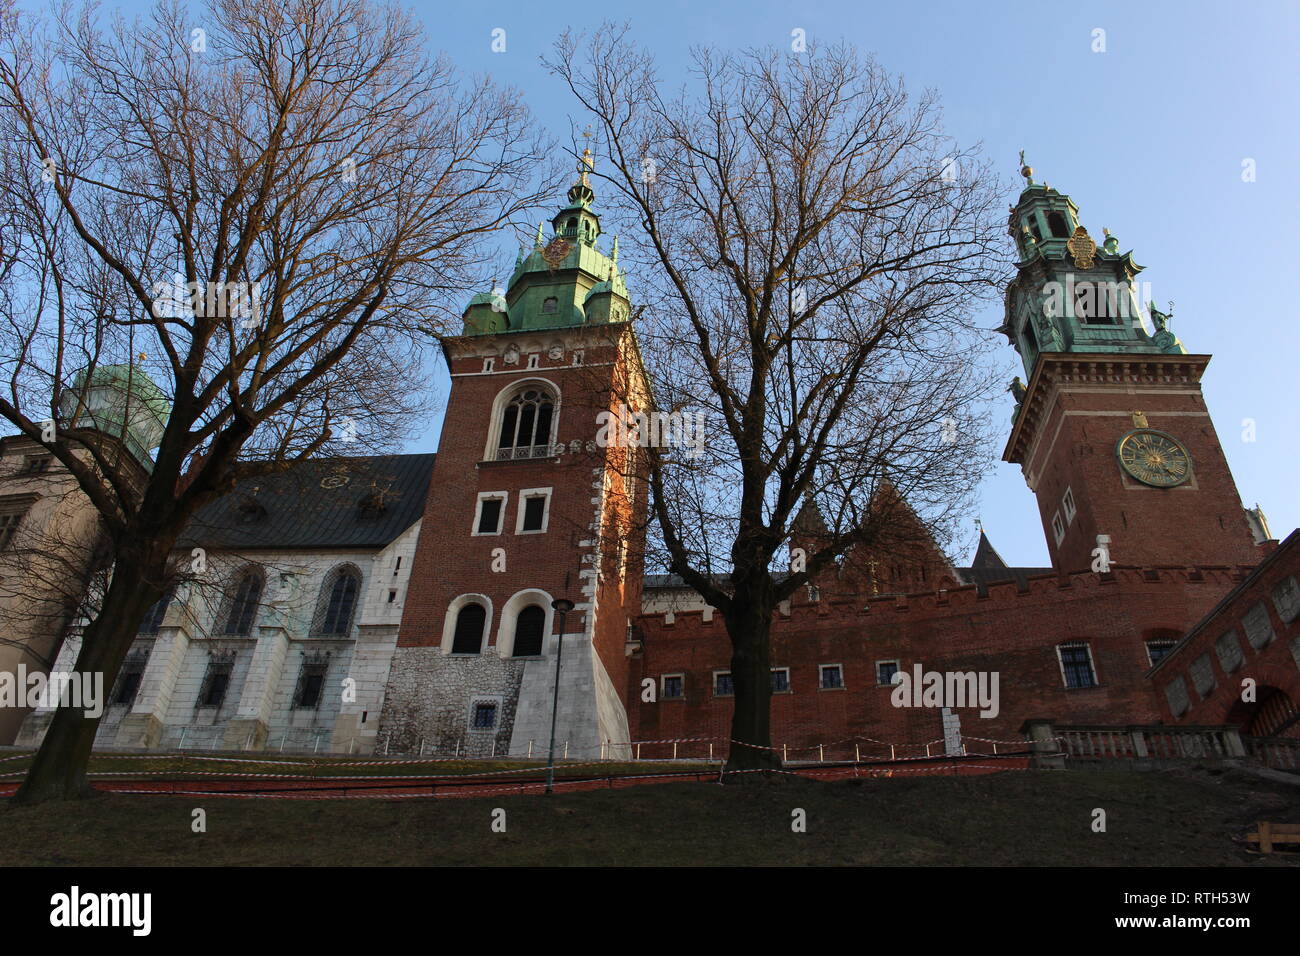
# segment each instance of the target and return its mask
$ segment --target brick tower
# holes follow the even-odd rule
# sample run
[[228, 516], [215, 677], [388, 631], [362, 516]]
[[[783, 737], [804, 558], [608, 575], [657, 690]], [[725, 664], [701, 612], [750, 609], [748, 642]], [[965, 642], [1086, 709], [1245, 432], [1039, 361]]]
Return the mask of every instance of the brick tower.
[[560, 680], [557, 739], [571, 757], [620, 756], [626, 752], [626, 636], [640, 603], [641, 548], [636, 545], [644, 507], [631, 450], [601, 441], [600, 414], [622, 406], [638, 407], [645, 390], [615, 238], [609, 255], [599, 249], [600, 218], [592, 209], [588, 151], [548, 242], [540, 226], [533, 249], [521, 251], [507, 290], [474, 296], [465, 311], [462, 335], [442, 340], [452, 385], [384, 705], [380, 734], [393, 752], [542, 755], [549, 739], [559, 622], [551, 601], [567, 597], [577, 605], [566, 619]]
[[1010, 214], [1009, 227], [1020, 252], [1017, 275], [1007, 289], [1004, 331], [1022, 357], [1029, 384], [1012, 383], [1018, 404], [1003, 460], [1021, 465], [1026, 481], [1037, 497], [1053, 565], [1064, 572], [1090, 569], [1099, 535], [1108, 536], [1108, 561], [1122, 565], [1254, 565], [1260, 558], [1242, 504], [1201, 392], [1200, 380], [1211, 357], [1188, 353], [1168, 326], [1170, 316], [1150, 306], [1151, 331], [1144, 325], [1133, 279], [1141, 269], [1108, 232], [1100, 248], [1087, 233], [1070, 198], [1032, 179], [1032, 168], [1021, 169], [1028, 184]]

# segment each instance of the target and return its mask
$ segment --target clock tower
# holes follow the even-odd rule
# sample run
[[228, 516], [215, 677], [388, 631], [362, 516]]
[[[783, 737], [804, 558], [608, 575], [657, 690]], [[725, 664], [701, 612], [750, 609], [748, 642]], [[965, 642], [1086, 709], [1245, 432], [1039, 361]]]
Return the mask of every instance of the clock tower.
[[1019, 253], [1018, 272], [1006, 291], [1003, 331], [1021, 356], [1029, 383], [1016, 379], [1010, 387], [1018, 402], [1003, 460], [1018, 464], [1037, 498], [1054, 568], [1063, 571], [1093, 570], [1099, 546], [1110, 563], [1121, 565], [1254, 565], [1260, 558], [1236, 487], [1199, 386], [1210, 356], [1189, 353], [1169, 328], [1171, 316], [1149, 303], [1149, 327], [1143, 317], [1135, 277], [1142, 269], [1107, 231], [1100, 247], [1079, 222], [1075, 202], [1044, 183], [1034, 182], [1032, 168], [1021, 168], [1027, 183], [1007, 223]]

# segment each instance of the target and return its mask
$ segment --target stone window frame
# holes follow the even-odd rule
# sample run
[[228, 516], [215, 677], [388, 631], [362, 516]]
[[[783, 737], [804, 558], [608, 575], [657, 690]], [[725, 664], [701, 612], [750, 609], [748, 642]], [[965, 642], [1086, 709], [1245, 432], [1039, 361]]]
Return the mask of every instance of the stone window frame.
[[439, 647], [445, 657], [453, 654], [454, 639], [456, 624], [460, 611], [466, 604], [473, 603], [481, 605], [485, 611], [483, 634], [478, 655], [457, 654], [458, 657], [479, 656], [487, 650], [490, 644], [494, 611], [494, 604], [487, 595], [475, 592], [467, 592], [456, 596], [449, 604], [444, 616], [443, 632]]
[[[520, 490], [517, 495], [518, 501], [516, 508], [517, 513], [515, 535], [523, 535], [544, 534], [548, 532], [551, 506], [553, 495], [551, 486], [542, 488], [532, 488]], [[527, 510], [527, 501], [536, 499], [543, 499], [541, 527], [537, 529], [524, 530], [524, 522]]]
[[[833, 663], [831, 664], [819, 664], [818, 677], [818, 689], [829, 691], [841, 691], [846, 689], [846, 685], [844, 677], [844, 671], [842, 663]], [[838, 672], [839, 676], [839, 683], [834, 686], [827, 686], [825, 682], [825, 673], [829, 670], [834, 670]]]
[[[895, 687], [897, 675], [902, 674], [901, 659], [881, 659], [874, 662], [873, 672], [875, 676], [875, 682], [877, 687]], [[894, 665], [894, 673], [888, 682], [881, 682], [880, 664], [890, 664]]]
[[1051, 526], [1055, 541], [1055, 545], [1059, 547], [1065, 537], [1066, 531], [1066, 526], [1062, 519], [1059, 508], [1054, 514], [1051, 522]]
[[[1055, 650], [1064, 688], [1071, 690], [1084, 690], [1099, 687], [1100, 683], [1096, 668], [1096, 663], [1091, 651], [1090, 642], [1082, 640], [1062, 641], [1055, 645]], [[1086, 654], [1086, 661], [1091, 680], [1090, 684], [1071, 684], [1066, 668], [1063, 650], [1082, 648]]]
[[[214, 630], [222, 636], [241, 637], [251, 637], [256, 630], [258, 617], [266, 591], [267, 578], [266, 569], [258, 565], [250, 563], [242, 566], [237, 574], [232, 576], [234, 586], [227, 595], [221, 606]], [[230, 626], [235, 617], [236, 604], [241, 604], [240, 620], [248, 611], [247, 603], [252, 605], [246, 629], [239, 629], [237, 621], [235, 627]], [[257, 590], [250, 603], [244, 593], [245, 583], [251, 578], [257, 579]]]
[[[219, 712], [229, 700], [236, 665], [238, 661], [238, 651], [211, 649], [208, 653], [208, 659], [195, 703], [195, 709], [206, 710], [213, 709]], [[223, 671], [226, 678], [222, 691], [221, 699], [215, 703], [204, 702], [211, 692], [213, 682]]]
[[[342, 562], [330, 568], [324, 576], [318, 593], [317, 604], [309, 633], [313, 637], [319, 637], [337, 639], [351, 639], [364, 599], [364, 577], [359, 567], [351, 562]], [[356, 590], [344, 630], [337, 633], [327, 633], [323, 631], [332, 601], [334, 590], [344, 576], [350, 576], [356, 580]]]
[[[663, 673], [660, 678], [660, 692], [659, 696], [661, 701], [672, 700], [686, 700], [686, 676], [684, 672]], [[667, 681], [671, 678], [677, 678], [680, 682], [680, 693], [676, 695], [669, 695], [667, 692]]]
[[532, 388], [547, 392], [552, 406], [547, 451], [548, 456], [555, 451], [560, 419], [563, 410], [562, 391], [554, 381], [543, 376], [526, 376], [514, 380], [498, 392], [491, 405], [487, 437], [481, 461], [488, 462], [515, 460], [537, 460], [525, 457], [517, 458], [513, 455], [503, 458], [499, 454], [499, 442], [506, 406], [516, 398]]
[[1077, 508], [1072, 491], [1072, 487], [1067, 487], [1062, 497], [1062, 506], [1065, 516], [1065, 524], [1068, 526], [1073, 520], [1077, 513]]
[[[734, 687], [734, 683], [730, 669], [720, 669], [712, 671], [712, 676], [711, 683], [712, 693], [715, 698], [735, 697]], [[719, 692], [719, 677], [726, 677], [731, 689], [726, 692]]]
[[[471, 528], [471, 536], [499, 536], [504, 534], [505, 522], [505, 515], [508, 507], [509, 491], [493, 491], [491, 492], [480, 492], [477, 496], [473, 521]], [[483, 507], [485, 500], [500, 500], [500, 507], [498, 514], [497, 526], [495, 531], [480, 531]]]
[[[327, 650], [311, 652], [304, 650], [301, 655], [299, 672], [291, 703], [291, 710], [319, 710], [324, 697], [331, 664], [332, 652]], [[314, 701], [308, 705], [303, 702], [303, 696], [307, 686], [307, 678], [317, 676], [321, 677], [319, 688]]]
[[[504, 707], [504, 699], [503, 695], [481, 694], [472, 694], [468, 703], [466, 714], [466, 734], [494, 735], [501, 732]], [[491, 727], [475, 727], [475, 717], [478, 706], [492, 704], [495, 708], [495, 719]]]
[[[770, 668], [772, 687], [772, 694], [790, 694], [794, 693], [791, 676], [791, 668], [788, 666], [776, 666]], [[782, 690], [777, 689], [775, 685], [775, 676], [782, 671], [785, 675], [785, 688]]]

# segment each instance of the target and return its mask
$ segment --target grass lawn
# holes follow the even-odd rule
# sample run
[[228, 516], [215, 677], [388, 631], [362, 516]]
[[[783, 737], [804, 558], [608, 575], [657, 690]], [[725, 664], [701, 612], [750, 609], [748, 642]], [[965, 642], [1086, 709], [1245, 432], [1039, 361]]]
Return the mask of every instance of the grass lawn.
[[[39, 865], [699, 865], [706, 864], [1029, 865], [1298, 865], [1300, 854], [1252, 855], [1234, 840], [1262, 819], [1300, 823], [1300, 789], [1233, 771], [1180, 770], [1156, 772], [1027, 771], [963, 777], [922, 777], [821, 782], [794, 777], [752, 786], [679, 783], [534, 796], [433, 799], [252, 800], [215, 797], [104, 795], [81, 803], [26, 807], [0, 806], [0, 865]], [[206, 809], [207, 833], [191, 833], [192, 808]], [[807, 832], [791, 832], [793, 809], [806, 810]], [[491, 832], [492, 811], [506, 810], [507, 832]], [[1106, 833], [1092, 832], [1093, 809], [1106, 810]]]

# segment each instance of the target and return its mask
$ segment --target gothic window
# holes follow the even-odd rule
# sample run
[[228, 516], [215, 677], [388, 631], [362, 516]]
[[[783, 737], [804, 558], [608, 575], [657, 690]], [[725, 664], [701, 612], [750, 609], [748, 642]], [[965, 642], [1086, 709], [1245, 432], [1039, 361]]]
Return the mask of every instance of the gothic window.
[[1053, 238], [1069, 238], [1069, 230], [1065, 219], [1061, 212], [1057, 211], [1053, 211], [1048, 213], [1047, 219], [1049, 228]]
[[345, 637], [350, 635], [361, 583], [360, 574], [353, 568], [344, 566], [332, 572], [322, 587], [318, 609], [312, 632], [315, 636]]
[[254, 570], [248, 570], [240, 579], [223, 624], [222, 634], [246, 636], [250, 634], [257, 612], [264, 584], [262, 575]]
[[1064, 683], [1067, 688], [1076, 689], [1097, 686], [1091, 658], [1089, 645], [1085, 642], [1069, 642], [1059, 645], [1057, 649], [1062, 670]]
[[468, 603], [460, 609], [457, 616], [451, 653], [456, 654], [477, 654], [481, 651], [486, 615], [486, 610], [482, 605], [475, 603]]
[[145, 635], [157, 634], [173, 597], [172, 590], [167, 590], [156, 603], [150, 607], [141, 623], [138, 633]]
[[330, 653], [305, 654], [295, 692], [293, 705], [295, 709], [317, 709], [321, 700], [329, 665]]
[[550, 453], [551, 431], [555, 400], [548, 390], [539, 386], [527, 386], [519, 391], [505, 406], [501, 414], [497, 459], [547, 457]]
[[545, 612], [539, 605], [530, 605], [519, 612], [516, 623], [513, 653], [514, 657], [533, 657], [542, 655], [545, 620]]

